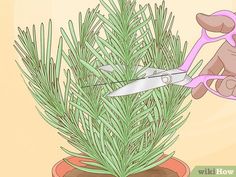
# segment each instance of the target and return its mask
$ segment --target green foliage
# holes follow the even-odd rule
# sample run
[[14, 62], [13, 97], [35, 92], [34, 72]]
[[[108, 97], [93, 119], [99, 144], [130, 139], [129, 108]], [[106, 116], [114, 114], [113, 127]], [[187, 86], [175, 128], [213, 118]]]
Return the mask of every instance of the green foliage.
[[[45, 36], [44, 24], [40, 26], [39, 44], [36, 38], [36, 30], [34, 25], [31, 34], [28, 28], [24, 31], [19, 28], [19, 43], [15, 41], [15, 47], [22, 59], [25, 69], [18, 65], [27, 81], [27, 85], [31, 93], [41, 108], [40, 115], [51, 125], [59, 130], [59, 134], [78, 150], [78, 154], [61, 147], [69, 155], [91, 159], [83, 163], [97, 168], [79, 167], [65, 160], [65, 161], [78, 169], [94, 173], [110, 174], [119, 177], [124, 177], [147, 170], [162, 163], [172, 157], [174, 152], [162, 159], [164, 153], [177, 139], [175, 132], [183, 125], [186, 120], [183, 115], [190, 105], [182, 106], [185, 99], [191, 91], [181, 86], [168, 86], [146, 92], [123, 97], [113, 98], [105, 96], [110, 92], [140, 77], [139, 66], [167, 69], [177, 68], [182, 63], [186, 53], [187, 43], [182, 46], [178, 34], [173, 35], [171, 31], [174, 19], [172, 13], [168, 14], [164, 1], [161, 6], [155, 5], [154, 11], [149, 4], [144, 6], [137, 6], [136, 1], [118, 0], [99, 0], [107, 12], [107, 16], [101, 14], [98, 6], [92, 10], [88, 10], [84, 18], [79, 13], [79, 31], [76, 32], [72, 21], [68, 21], [69, 33], [61, 28], [62, 36], [59, 41], [56, 59], [51, 58], [52, 28], [51, 19], [49, 22], [47, 40]], [[67, 80], [64, 84], [60, 84], [62, 57], [69, 67], [63, 70]], [[111, 74], [99, 70], [99, 66], [110, 64], [115, 70]], [[191, 71], [191, 76], [198, 70], [200, 63]], [[63, 51], [63, 39], [67, 45], [68, 51]]]

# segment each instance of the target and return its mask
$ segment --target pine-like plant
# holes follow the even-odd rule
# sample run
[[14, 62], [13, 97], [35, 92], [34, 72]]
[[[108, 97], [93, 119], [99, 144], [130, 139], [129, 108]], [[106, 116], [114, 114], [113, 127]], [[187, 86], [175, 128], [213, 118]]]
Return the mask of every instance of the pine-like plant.
[[[183, 61], [187, 47], [187, 42], [182, 46], [178, 34], [174, 35], [171, 31], [174, 20], [172, 13], [168, 14], [164, 1], [161, 6], [155, 5], [154, 9], [148, 4], [144, 6], [137, 5], [135, 0], [130, 1], [124, 0], [99, 0], [106, 12], [104, 16], [99, 10], [99, 6], [92, 10], [88, 9], [84, 17], [79, 13], [78, 23], [79, 31], [75, 30], [73, 22], [68, 22], [69, 32], [61, 28], [62, 37], [60, 38], [56, 58], [51, 58], [52, 30], [52, 23], [50, 19], [48, 26], [47, 39], [43, 23], [38, 37], [34, 25], [31, 32], [27, 27], [25, 31], [19, 28], [19, 42], [15, 41], [15, 47], [23, 62], [24, 68], [18, 64], [27, 82], [28, 89], [41, 108], [37, 110], [46, 122], [58, 130], [60, 135], [64, 137], [79, 152], [72, 152], [62, 147], [64, 151], [70, 155], [92, 160], [83, 163], [96, 168], [80, 167], [75, 165], [65, 159], [66, 162], [78, 169], [93, 173], [111, 174], [117, 177], [126, 177], [152, 168], [162, 163], [172, 157], [174, 152], [162, 158], [164, 153], [176, 140], [176, 131], [187, 121], [183, 114], [190, 105], [182, 106], [185, 99], [191, 91], [181, 86], [171, 85], [142, 93], [121, 97], [107, 97], [108, 93], [123, 86], [132, 81], [143, 77], [142, 72], [147, 67], [153, 67], [165, 69], [177, 68]], [[98, 68], [104, 65], [111, 65], [114, 71], [110, 73], [104, 72]], [[62, 58], [69, 67], [61, 72]], [[200, 65], [197, 65], [189, 75], [194, 74]], [[62, 79], [62, 73], [66, 76], [64, 83]], [[67, 48], [63, 46], [63, 40], [66, 44]], [[143, 69], [137, 69], [141, 65]]]

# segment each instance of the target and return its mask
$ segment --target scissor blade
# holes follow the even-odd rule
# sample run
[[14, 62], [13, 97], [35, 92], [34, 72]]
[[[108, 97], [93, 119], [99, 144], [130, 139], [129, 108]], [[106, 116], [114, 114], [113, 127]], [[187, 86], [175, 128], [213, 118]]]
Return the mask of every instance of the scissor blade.
[[[155, 74], [157, 74], [164, 71], [166, 70], [163, 70], [149, 67], [146, 69], [142, 72], [141, 72], [139, 76], [143, 75], [144, 74], [146, 75], [144, 76], [149, 76]], [[105, 65], [101, 67], [98, 69], [102, 70], [106, 72], [113, 72], [114, 70], [112, 66], [110, 65]], [[137, 71], [139, 71], [145, 67], [139, 66], [137, 66]], [[115, 66], [117, 66], [116, 64]]]
[[98, 69], [108, 72], [113, 72], [114, 69], [113, 69], [111, 65], [105, 65], [103, 66], [102, 66]]
[[141, 92], [150, 90], [156, 88], [161, 87], [166, 85], [167, 84], [162, 81], [161, 77], [155, 77], [151, 78], [147, 78], [136, 81], [129, 84], [109, 94], [108, 96], [112, 97], [123, 96], [129, 95]]
[[[112, 97], [129, 95], [137, 93], [146, 91], [160, 87], [164, 86], [168, 84], [175, 84], [179, 82], [181, 83], [179, 84], [185, 84], [180, 82], [185, 79], [187, 73], [177, 69], [173, 69], [159, 74], [158, 75], [154, 75], [138, 80], [131, 83], [109, 94], [108, 96]], [[167, 76], [170, 77], [170, 81], [165, 81], [165, 83], [163, 79]]]
[[184, 86], [192, 81], [192, 78], [190, 76], [186, 75], [184, 79], [185, 80], [183, 80], [179, 82], [175, 83], [175, 85]]

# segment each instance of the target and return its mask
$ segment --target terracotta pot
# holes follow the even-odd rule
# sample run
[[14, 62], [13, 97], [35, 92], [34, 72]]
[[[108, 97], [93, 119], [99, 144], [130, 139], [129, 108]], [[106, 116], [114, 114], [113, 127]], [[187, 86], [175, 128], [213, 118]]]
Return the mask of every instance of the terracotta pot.
[[[177, 173], [179, 177], [189, 177], [190, 173], [190, 170], [187, 164], [186, 164], [182, 161], [178, 159], [173, 157], [164, 163], [158, 166], [165, 168], [167, 168]], [[62, 160], [61, 160], [53, 166], [52, 173], [52, 177], [64, 177], [65, 174], [75, 169]], [[68, 157], [67, 159], [74, 164], [75, 164], [79, 166], [86, 166], [86, 165], [81, 163], [81, 160], [86, 161], [88, 161], [88, 159], [84, 159], [75, 157]]]

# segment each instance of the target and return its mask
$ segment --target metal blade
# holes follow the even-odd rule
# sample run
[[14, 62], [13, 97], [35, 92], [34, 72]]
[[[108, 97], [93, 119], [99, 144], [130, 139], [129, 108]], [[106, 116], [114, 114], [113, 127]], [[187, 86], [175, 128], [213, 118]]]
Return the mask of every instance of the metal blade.
[[183, 86], [191, 82], [192, 80], [192, 78], [190, 76], [186, 75], [184, 80], [180, 81], [181, 82], [173, 83], [176, 85]]
[[113, 97], [129, 95], [145, 91], [159, 87], [164, 86], [167, 84], [162, 81], [161, 77], [157, 77], [153, 78], [147, 78], [136, 81], [125, 86], [109, 94], [108, 96]]
[[[182, 81], [185, 79], [186, 73], [182, 71], [182, 72], [178, 70], [173, 70], [169, 72], [165, 72], [160, 75], [155, 75], [142, 79], [138, 80], [127, 85], [109, 94], [108, 96], [112, 97], [123, 96], [129, 95], [146, 91], [160, 87], [170, 84], [174, 84]], [[170, 78], [170, 80], [165, 81], [164, 78]]]
[[101, 67], [98, 69], [108, 72], [113, 72], [114, 69], [113, 69], [111, 65], [105, 65]]
[[[150, 67], [144, 70], [144, 71], [139, 74], [139, 76], [143, 76], [141, 75], [145, 74], [145, 76], [149, 76], [155, 74], [157, 74], [166, 70], [156, 69], [158, 68], [152, 68]], [[99, 68], [99, 69], [104, 71], [107, 72], [113, 72], [114, 70], [112, 66], [110, 65], [106, 65]], [[137, 72], [138, 72], [144, 68], [144, 67], [141, 66], [137, 66]], [[117, 66], [118, 68], [118, 65], [114, 65]]]

